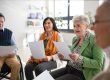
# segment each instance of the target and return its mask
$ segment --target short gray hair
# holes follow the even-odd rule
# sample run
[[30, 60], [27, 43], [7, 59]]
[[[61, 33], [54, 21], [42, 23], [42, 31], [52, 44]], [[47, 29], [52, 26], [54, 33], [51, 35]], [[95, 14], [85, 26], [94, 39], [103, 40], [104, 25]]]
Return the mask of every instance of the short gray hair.
[[88, 19], [88, 16], [84, 15], [78, 15], [73, 17], [73, 22], [78, 22], [76, 21], [81, 22], [85, 22], [87, 25], [88, 27], [90, 23], [89, 17]]

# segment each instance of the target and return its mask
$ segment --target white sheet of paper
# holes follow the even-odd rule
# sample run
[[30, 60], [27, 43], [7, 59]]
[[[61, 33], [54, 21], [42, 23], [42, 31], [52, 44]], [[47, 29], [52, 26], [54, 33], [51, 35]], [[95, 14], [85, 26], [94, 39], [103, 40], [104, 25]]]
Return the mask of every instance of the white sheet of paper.
[[16, 54], [16, 52], [15, 52], [17, 48], [16, 46], [0, 46], [0, 56], [7, 56], [9, 54], [13, 54], [11, 53]]
[[41, 41], [29, 42], [29, 46], [31, 51], [32, 56], [36, 59], [39, 59], [47, 57], [45, 55], [44, 45], [42, 39]]
[[72, 54], [69, 48], [65, 42], [54, 42], [55, 45], [58, 50], [62, 55], [63, 53], [64, 59], [72, 60], [71, 59], [71, 57], [70, 59], [69, 54]]
[[46, 70], [43, 72], [34, 79], [35, 80], [56, 80], [50, 75], [49, 71]]

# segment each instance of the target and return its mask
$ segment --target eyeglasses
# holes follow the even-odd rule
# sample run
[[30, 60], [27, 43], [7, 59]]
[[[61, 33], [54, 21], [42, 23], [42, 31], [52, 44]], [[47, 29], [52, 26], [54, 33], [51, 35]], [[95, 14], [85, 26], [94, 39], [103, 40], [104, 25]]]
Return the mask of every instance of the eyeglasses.
[[101, 21], [96, 20], [96, 21], [92, 23], [93, 25], [101, 23], [105, 23], [110, 22], [110, 20], [99, 20]]

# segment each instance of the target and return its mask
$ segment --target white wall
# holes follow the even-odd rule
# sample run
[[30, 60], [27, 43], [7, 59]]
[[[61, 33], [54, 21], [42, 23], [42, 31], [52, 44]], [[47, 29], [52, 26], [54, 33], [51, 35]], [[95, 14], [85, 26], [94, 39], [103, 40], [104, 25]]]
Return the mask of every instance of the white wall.
[[76, 35], [73, 33], [69, 33], [65, 32], [67, 33], [63, 32], [61, 33], [63, 37], [66, 44], [71, 45], [72, 43], [72, 38]]
[[95, 15], [96, 10], [99, 5], [99, 0], [84, 0], [84, 12], [87, 12], [89, 11], [93, 14], [91, 15]]
[[26, 33], [29, 29], [26, 24], [27, 20], [27, 10], [29, 1], [27, 0], [0, 0], [0, 12], [3, 13], [6, 18], [5, 25], [6, 26], [14, 32], [14, 34], [18, 48], [19, 48], [19, 51], [18, 52], [24, 61], [26, 61], [29, 56], [29, 52], [30, 54], [29, 50], [24, 49], [26, 50], [24, 50], [23, 41], [26, 37]]
[[6, 18], [5, 25], [6, 26], [14, 32], [15, 40], [16, 38], [17, 45], [20, 50], [22, 49], [22, 42], [25, 36], [26, 30], [27, 29], [26, 26], [26, 8], [27, 6], [26, 1], [22, 1], [24, 2], [17, 0], [0, 0], [0, 12], [4, 14], [5, 18]]

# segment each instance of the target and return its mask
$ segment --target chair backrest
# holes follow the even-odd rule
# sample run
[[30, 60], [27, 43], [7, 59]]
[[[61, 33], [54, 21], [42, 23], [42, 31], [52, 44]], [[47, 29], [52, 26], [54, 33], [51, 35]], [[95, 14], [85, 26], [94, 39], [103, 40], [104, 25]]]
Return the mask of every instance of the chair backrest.
[[10, 68], [8, 67], [9, 66], [4, 63], [2, 69], [1, 68], [1, 73], [11, 72]]
[[11, 78], [8, 76], [7, 76], [11, 71], [11, 69], [4, 63], [2, 68], [1, 69], [0, 76], [0, 80], [4, 78], [9, 79]]

